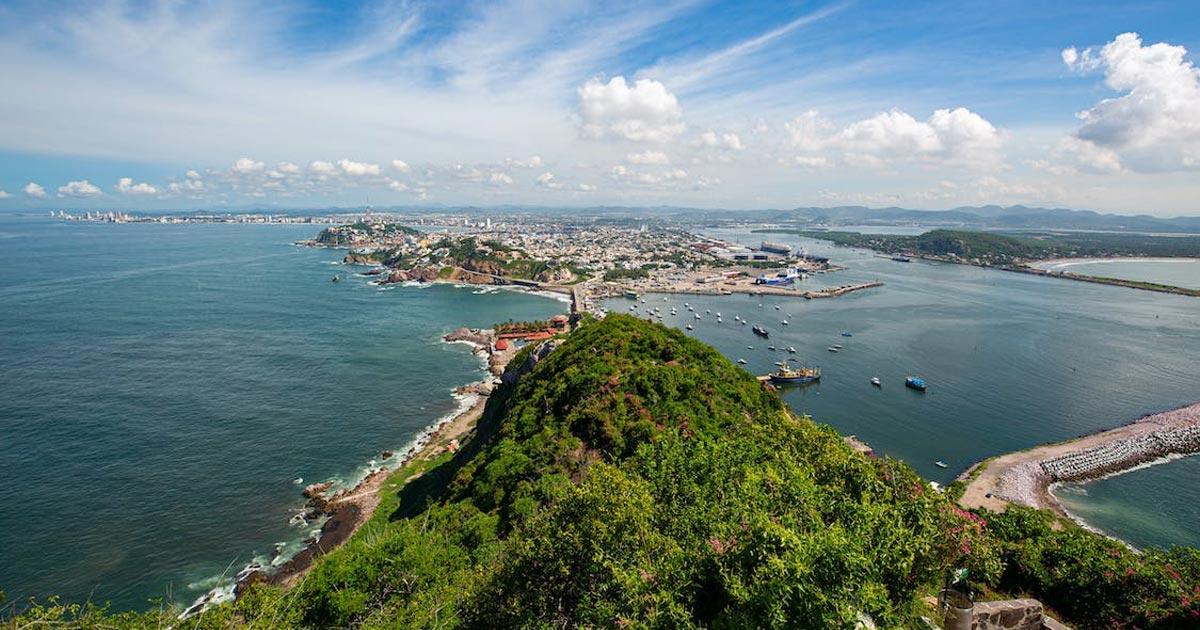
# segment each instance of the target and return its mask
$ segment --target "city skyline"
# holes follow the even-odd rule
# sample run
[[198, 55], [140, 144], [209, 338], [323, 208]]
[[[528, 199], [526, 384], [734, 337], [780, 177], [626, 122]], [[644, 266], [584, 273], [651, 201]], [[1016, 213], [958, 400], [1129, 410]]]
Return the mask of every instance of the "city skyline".
[[330, 4], [294, 1], [266, 8], [233, 3], [110, 2], [98, 5], [15, 3], [0, 10], [0, 73], [12, 86], [0, 99], [0, 209], [274, 207], [460, 205], [771, 207], [862, 205], [937, 209], [986, 204], [1070, 207], [1116, 213], [1195, 216], [1200, 164], [1200, 75], [1193, 64], [1199, 13], [1192, 7], [1119, 2], [1047, 6], [1024, 2], [1001, 12], [977, 3], [875, 4], [849, 2], [744, 4], [673, 2], [654, 6], [520, 3], [455, 6], [415, 3]]

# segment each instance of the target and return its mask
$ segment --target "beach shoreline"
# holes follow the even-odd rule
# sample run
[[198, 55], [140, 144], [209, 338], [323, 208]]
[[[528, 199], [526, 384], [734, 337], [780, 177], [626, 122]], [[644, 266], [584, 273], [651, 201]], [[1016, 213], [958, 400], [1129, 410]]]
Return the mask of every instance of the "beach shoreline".
[[1175, 460], [1181, 457], [1200, 453], [1200, 402], [1178, 408], [1147, 415], [1130, 423], [1069, 440], [1035, 447], [989, 459], [967, 469], [957, 479], [967, 484], [958, 503], [968, 509], [984, 508], [1001, 513], [1011, 503], [1050, 510], [1093, 531], [1099, 530], [1067, 510], [1054, 494], [1054, 488], [1063, 483], [1084, 483]]

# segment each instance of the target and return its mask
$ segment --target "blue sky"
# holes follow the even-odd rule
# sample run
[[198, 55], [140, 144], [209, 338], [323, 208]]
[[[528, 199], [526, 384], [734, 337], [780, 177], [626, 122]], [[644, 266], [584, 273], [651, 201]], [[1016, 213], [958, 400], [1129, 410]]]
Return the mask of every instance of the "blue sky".
[[562, 205], [669, 204], [738, 208], [852, 204], [938, 208], [989, 203], [1047, 205], [1166, 215], [1200, 215], [1200, 79], [1193, 62], [1200, 47], [1200, 4], [1181, 2], [710, 2], [685, 0], [648, 3], [538, 2], [174, 2], [146, 0], [138, 2], [6, 2], [0, 9], [0, 208], [197, 208], [231, 206], [287, 207], [445, 203]]

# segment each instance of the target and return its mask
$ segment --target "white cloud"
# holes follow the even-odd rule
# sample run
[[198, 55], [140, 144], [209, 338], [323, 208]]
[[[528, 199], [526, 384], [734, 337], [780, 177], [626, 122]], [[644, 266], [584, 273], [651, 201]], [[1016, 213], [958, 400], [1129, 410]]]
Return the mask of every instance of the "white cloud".
[[33, 198], [45, 198], [47, 194], [44, 188], [40, 185], [34, 182], [29, 182], [24, 186], [23, 191], [26, 196]]
[[396, 159], [391, 161], [391, 164], [394, 170], [403, 173], [407, 173], [411, 171], [410, 165], [402, 160]]
[[697, 147], [720, 148], [740, 151], [744, 149], [741, 139], [736, 133], [728, 132], [719, 134], [711, 129], [702, 133], [694, 143]]
[[308, 169], [310, 172], [321, 178], [331, 176], [337, 173], [337, 167], [328, 161], [316, 160], [309, 164]]
[[233, 172], [244, 175], [252, 174], [264, 171], [265, 165], [262, 161], [257, 161], [244, 157], [238, 159], [234, 164], [232, 168]]
[[852, 123], [841, 130], [813, 109], [785, 124], [793, 148], [803, 153], [794, 163], [806, 166], [814, 166], [838, 159], [852, 165], [867, 167], [882, 167], [898, 161], [941, 162], [975, 166], [994, 166], [1002, 160], [1003, 135], [987, 119], [965, 108], [939, 109], [923, 122], [903, 111], [895, 109]]
[[645, 151], [630, 153], [626, 155], [625, 160], [632, 164], [643, 164], [662, 165], [669, 164], [670, 160], [665, 152], [653, 150], [645, 150]]
[[617, 76], [604, 83], [598, 79], [591, 79], [577, 90], [579, 101], [579, 114], [582, 124], [580, 130], [582, 137], [594, 139], [611, 138], [639, 141], [665, 142], [684, 132], [685, 126], [682, 120], [682, 110], [676, 98], [662, 83], [649, 79], [639, 79], [632, 85], [628, 84], [623, 76]]
[[[297, 175], [301, 172], [301, 168], [296, 163], [285, 161], [279, 163], [276, 167], [276, 171], [284, 175], [289, 176]], [[189, 171], [189, 179], [194, 171]]]
[[153, 195], [158, 193], [158, 189], [154, 186], [144, 182], [134, 184], [133, 178], [127, 177], [119, 178], [114, 190], [124, 195], [136, 196], [149, 195]]
[[85, 198], [99, 196], [103, 194], [100, 188], [92, 184], [87, 179], [83, 180], [71, 181], [57, 189], [57, 193], [59, 197]]
[[543, 161], [540, 155], [531, 155], [528, 159], [522, 160], [515, 160], [509, 159], [505, 162], [512, 165], [524, 168], [539, 168], [543, 165]]
[[489, 179], [489, 183], [494, 186], [500, 187], [512, 185], [514, 181], [512, 177], [505, 173], [495, 172], [490, 174]]
[[409, 190], [409, 186], [404, 183], [393, 179], [388, 180], [388, 189], [398, 192], [405, 192]]
[[0, 189], [0, 199], [6, 199], [11, 197], [12, 195], [6, 191], [2, 189]]
[[816, 169], [821, 168], [825, 168], [831, 164], [827, 158], [819, 156], [794, 156], [792, 160], [792, 164], [799, 167]]
[[537, 185], [544, 188], [553, 189], [561, 188], [561, 184], [557, 182], [553, 173], [549, 172], [544, 172], [537, 177], [536, 181]]
[[586, 183], [581, 183], [578, 185], [578, 189], [583, 192], [593, 192], [597, 190], [597, 187], [594, 185]]
[[201, 179], [200, 173], [195, 170], [188, 170], [186, 173], [186, 178], [188, 179], [197, 180]]
[[616, 181], [637, 186], [654, 187], [672, 187], [676, 183], [687, 179], [688, 173], [683, 169], [679, 168], [669, 169], [662, 171], [651, 172], [634, 170], [622, 165], [615, 165], [610, 170], [610, 177]]
[[1072, 71], [1085, 72], [1103, 69], [1107, 87], [1123, 94], [1118, 97], [1105, 99], [1078, 114], [1083, 124], [1074, 134], [1074, 142], [1068, 143], [1064, 150], [1077, 156], [1086, 164], [1099, 164], [1105, 171], [1125, 167], [1135, 171], [1150, 172], [1200, 169], [1200, 71], [1186, 58], [1187, 49], [1161, 42], [1146, 47], [1137, 33], [1123, 33], [1097, 51], [1089, 47], [1081, 53], [1070, 47], [1062, 52], [1062, 60]]
[[342, 159], [337, 163], [342, 172], [353, 177], [376, 176], [380, 175], [381, 171], [380, 166], [377, 164], [358, 162], [347, 159]]

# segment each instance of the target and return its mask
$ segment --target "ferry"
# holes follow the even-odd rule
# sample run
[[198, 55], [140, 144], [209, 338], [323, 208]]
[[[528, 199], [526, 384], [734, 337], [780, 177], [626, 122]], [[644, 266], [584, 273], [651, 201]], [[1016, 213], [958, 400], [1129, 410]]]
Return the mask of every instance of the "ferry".
[[877, 377], [872, 377], [870, 380], [871, 384], [877, 387], [881, 387], [881, 382], [879, 378]]
[[816, 381], [820, 379], [821, 372], [819, 367], [803, 367], [792, 369], [787, 360], [780, 362], [777, 370], [768, 375], [769, 379], [773, 382], [784, 383], [807, 383]]
[[769, 337], [769, 332], [764, 328], [760, 326], [756, 325], [752, 328], [753, 333], [760, 336], [765, 338]]
[[905, 381], [905, 385], [910, 388], [920, 391], [925, 391], [927, 387], [926, 383], [922, 378], [914, 376], [908, 376]]

